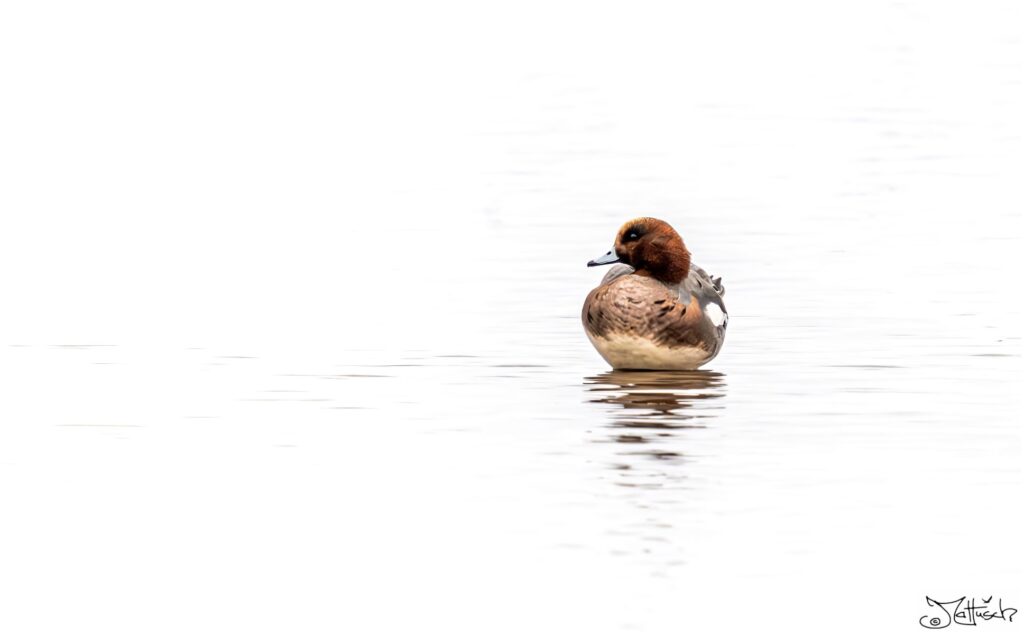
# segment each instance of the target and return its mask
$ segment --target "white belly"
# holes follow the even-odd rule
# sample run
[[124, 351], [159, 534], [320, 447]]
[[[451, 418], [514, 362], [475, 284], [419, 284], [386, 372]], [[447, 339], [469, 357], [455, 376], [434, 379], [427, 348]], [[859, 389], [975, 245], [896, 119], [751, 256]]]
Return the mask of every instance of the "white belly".
[[629, 336], [594, 337], [587, 333], [588, 337], [601, 356], [615, 369], [683, 370], [694, 370], [711, 359], [708, 352], [698, 347], [688, 347], [670, 348], [658, 345], [648, 339]]

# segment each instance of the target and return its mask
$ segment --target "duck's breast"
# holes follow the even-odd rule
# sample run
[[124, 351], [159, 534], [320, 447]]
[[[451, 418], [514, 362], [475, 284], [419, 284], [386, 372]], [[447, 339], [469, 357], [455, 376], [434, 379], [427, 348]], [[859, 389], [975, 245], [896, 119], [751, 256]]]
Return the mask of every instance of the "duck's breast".
[[690, 292], [685, 281], [682, 285], [667, 285], [650, 277], [635, 275], [620, 275], [591, 292], [584, 305], [582, 319], [588, 336], [601, 355], [615, 368], [694, 368], [710, 360], [719, 351], [721, 338], [718, 311], [724, 316], [724, 308], [717, 303], [708, 310], [710, 300]]

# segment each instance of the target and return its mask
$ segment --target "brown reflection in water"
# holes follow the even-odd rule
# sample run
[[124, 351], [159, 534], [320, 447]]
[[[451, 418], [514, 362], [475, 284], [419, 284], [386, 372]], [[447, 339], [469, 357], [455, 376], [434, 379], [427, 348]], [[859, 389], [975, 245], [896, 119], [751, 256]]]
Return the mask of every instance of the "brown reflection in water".
[[[726, 386], [725, 375], [717, 371], [691, 371], [612, 371], [585, 378], [584, 383], [590, 403], [607, 405], [609, 435], [596, 441], [613, 442], [622, 447], [616, 453], [619, 459], [612, 467], [622, 472], [639, 470], [652, 477], [650, 458], [661, 464], [683, 462], [685, 458], [681, 436], [688, 430], [704, 428], [721, 407], [716, 401], [725, 395]], [[620, 484], [632, 487], [665, 485], [664, 478], [656, 478], [654, 483], [641, 484], [632, 479]], [[644, 457], [643, 464], [633, 457]]]

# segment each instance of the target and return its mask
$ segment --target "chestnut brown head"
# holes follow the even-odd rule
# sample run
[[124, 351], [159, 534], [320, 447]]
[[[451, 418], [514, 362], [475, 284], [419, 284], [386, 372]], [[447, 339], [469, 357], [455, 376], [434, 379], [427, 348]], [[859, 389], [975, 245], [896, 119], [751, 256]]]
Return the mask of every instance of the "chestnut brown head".
[[596, 266], [620, 262], [632, 266], [638, 275], [645, 275], [670, 284], [680, 283], [688, 274], [690, 266], [690, 255], [678, 233], [666, 222], [658, 219], [643, 217], [629, 221], [623, 225], [617, 234], [613, 250], [601, 257], [588, 262], [588, 266]]

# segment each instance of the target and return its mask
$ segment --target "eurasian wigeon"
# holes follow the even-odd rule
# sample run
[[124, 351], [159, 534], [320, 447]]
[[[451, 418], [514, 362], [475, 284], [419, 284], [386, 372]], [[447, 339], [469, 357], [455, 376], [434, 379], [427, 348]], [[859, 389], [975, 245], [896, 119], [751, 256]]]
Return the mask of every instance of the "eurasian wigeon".
[[608, 272], [599, 286], [590, 292], [583, 306], [582, 319], [587, 336], [603, 358], [615, 369], [689, 370], [697, 368], [713, 359], [721, 349], [728, 321], [721, 278], [713, 278], [690, 261], [690, 254], [678, 233], [667, 223], [659, 219], [643, 217], [625, 223], [617, 234], [613, 250], [586, 264], [592, 266], [620, 263]]

